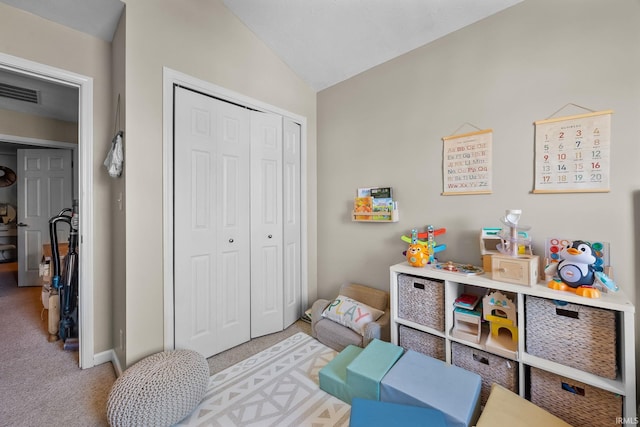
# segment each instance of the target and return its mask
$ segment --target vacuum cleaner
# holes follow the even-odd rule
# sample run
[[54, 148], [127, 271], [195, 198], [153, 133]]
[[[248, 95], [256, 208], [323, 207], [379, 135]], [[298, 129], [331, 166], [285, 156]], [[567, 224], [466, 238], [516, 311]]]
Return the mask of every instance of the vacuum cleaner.
[[[66, 208], [49, 220], [49, 228], [51, 244], [53, 269], [51, 286], [53, 293], [57, 293], [59, 309], [59, 319], [57, 335], [64, 341], [63, 348], [67, 350], [78, 350], [78, 344], [78, 222], [78, 202], [74, 200], [72, 209]], [[64, 269], [60, 268], [60, 257], [58, 245], [58, 226], [61, 222], [69, 225], [69, 237], [68, 252], [64, 260]], [[52, 324], [49, 329], [51, 334]], [[50, 315], [52, 309], [50, 305]]]

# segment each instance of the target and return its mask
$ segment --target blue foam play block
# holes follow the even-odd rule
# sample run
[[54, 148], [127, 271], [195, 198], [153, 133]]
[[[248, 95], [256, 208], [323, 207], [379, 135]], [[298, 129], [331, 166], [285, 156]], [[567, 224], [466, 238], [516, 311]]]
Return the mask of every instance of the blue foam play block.
[[400, 425], [403, 427], [447, 427], [444, 415], [438, 410], [416, 406], [412, 406], [386, 402], [354, 398], [352, 402], [349, 427], [386, 427]]
[[373, 339], [367, 346], [347, 367], [347, 383], [351, 388], [353, 397], [358, 397], [366, 399], [380, 400], [380, 382], [389, 370], [403, 354], [404, 349], [396, 345], [376, 339]]
[[332, 395], [349, 404], [351, 403], [352, 395], [350, 387], [347, 384], [347, 367], [364, 349], [353, 345], [349, 345], [344, 349], [333, 359], [319, 371], [319, 385], [322, 390]]
[[389, 371], [381, 383], [381, 401], [418, 406], [436, 409], [442, 412], [449, 426], [467, 427], [473, 424], [479, 416], [480, 406], [481, 377], [474, 373], [414, 351], [408, 350], [403, 356]]

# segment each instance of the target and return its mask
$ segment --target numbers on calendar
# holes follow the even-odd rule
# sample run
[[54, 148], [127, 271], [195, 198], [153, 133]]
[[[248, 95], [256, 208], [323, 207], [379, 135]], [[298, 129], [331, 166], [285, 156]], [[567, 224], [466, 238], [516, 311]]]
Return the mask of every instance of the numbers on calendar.
[[609, 144], [611, 111], [605, 111], [536, 122], [536, 172], [534, 192], [608, 191], [609, 181]]

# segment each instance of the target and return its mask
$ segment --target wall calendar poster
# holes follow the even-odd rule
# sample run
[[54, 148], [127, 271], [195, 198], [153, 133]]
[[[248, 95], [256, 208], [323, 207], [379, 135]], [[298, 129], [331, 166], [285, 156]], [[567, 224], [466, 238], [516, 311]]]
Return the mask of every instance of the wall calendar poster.
[[488, 129], [443, 138], [443, 195], [484, 194], [490, 194], [492, 190], [492, 130]]
[[534, 193], [608, 192], [610, 183], [610, 150], [611, 118], [612, 110], [584, 114], [543, 120], [534, 122], [535, 128], [535, 178]]

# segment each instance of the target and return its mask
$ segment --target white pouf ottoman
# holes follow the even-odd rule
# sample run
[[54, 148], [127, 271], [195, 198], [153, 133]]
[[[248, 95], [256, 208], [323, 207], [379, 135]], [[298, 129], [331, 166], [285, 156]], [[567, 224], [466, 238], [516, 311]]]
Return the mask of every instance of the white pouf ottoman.
[[115, 382], [110, 392], [107, 405], [107, 417], [111, 426], [172, 426], [191, 413], [205, 396], [209, 378], [209, 367], [205, 358], [197, 352], [189, 350], [173, 350], [154, 354], [141, 360], [127, 369]]

